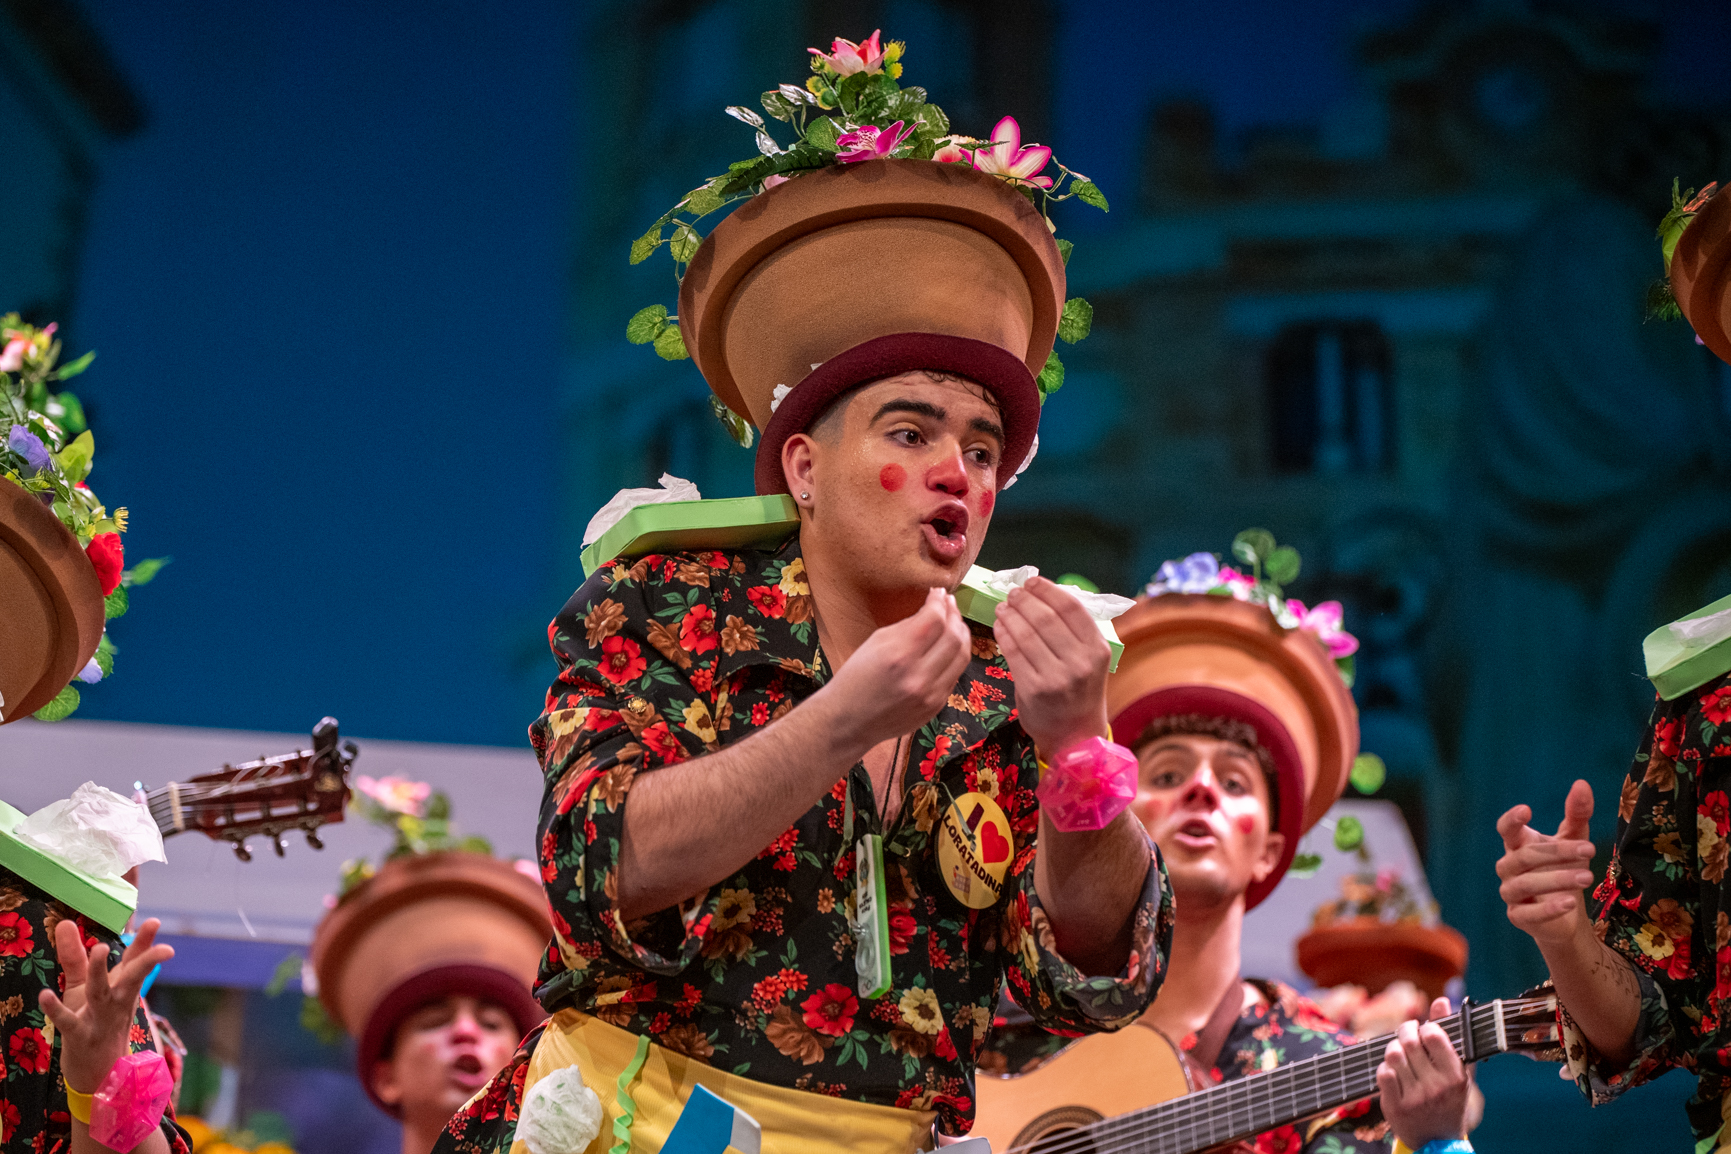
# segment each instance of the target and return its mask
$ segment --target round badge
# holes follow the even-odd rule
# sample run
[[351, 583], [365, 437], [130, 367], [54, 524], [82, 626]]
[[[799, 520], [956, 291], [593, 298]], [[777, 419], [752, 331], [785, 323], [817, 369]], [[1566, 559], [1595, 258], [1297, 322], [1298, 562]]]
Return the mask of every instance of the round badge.
[[947, 809], [937, 834], [938, 863], [946, 885], [959, 901], [969, 908], [982, 909], [993, 905], [1002, 894], [1004, 878], [1014, 855], [1014, 841], [1007, 818], [995, 800], [983, 793], [971, 792], [958, 797]]

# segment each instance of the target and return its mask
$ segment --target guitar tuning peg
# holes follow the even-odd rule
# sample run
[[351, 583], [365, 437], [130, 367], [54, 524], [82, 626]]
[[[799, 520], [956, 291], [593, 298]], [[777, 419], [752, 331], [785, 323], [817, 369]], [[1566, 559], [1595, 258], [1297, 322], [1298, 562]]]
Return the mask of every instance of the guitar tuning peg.
[[315, 850], [323, 850], [324, 844], [315, 831], [310, 829], [305, 831], [306, 840], [309, 846]]
[[234, 845], [234, 852], [239, 859], [244, 862], [250, 862], [252, 859], [251, 851], [244, 841], [237, 841]]
[[286, 856], [286, 848], [280, 833], [273, 835], [273, 847], [277, 856], [281, 858]]

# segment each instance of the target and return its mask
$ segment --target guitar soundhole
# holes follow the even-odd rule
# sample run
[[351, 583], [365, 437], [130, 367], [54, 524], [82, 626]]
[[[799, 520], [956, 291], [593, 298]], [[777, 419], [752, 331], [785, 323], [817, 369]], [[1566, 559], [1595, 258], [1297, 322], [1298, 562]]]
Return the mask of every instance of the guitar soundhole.
[[1016, 1149], [1027, 1147], [1030, 1154], [1044, 1154], [1061, 1149], [1066, 1154], [1096, 1154], [1096, 1148], [1091, 1140], [1075, 1137], [1075, 1132], [1102, 1120], [1104, 1115], [1085, 1107], [1071, 1105], [1057, 1108], [1040, 1115], [1018, 1132], [1011, 1144]]

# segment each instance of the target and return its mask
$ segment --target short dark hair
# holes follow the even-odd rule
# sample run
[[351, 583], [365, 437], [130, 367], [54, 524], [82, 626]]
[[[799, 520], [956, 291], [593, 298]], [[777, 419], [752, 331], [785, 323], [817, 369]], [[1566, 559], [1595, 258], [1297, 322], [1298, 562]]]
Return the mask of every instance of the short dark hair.
[[[840, 418], [853, 398], [864, 388], [879, 381], [874, 379], [852, 387], [835, 397], [810, 424], [806, 431], [813, 438], [826, 444], [833, 443], [840, 423]], [[959, 381], [976, 389], [981, 397], [997, 404], [997, 398], [990, 389], [961, 374], [937, 370], [912, 370], [922, 373], [930, 382]]]
[[1157, 739], [1170, 736], [1204, 736], [1238, 745], [1254, 756], [1268, 784], [1270, 828], [1278, 828], [1280, 797], [1277, 771], [1271, 753], [1260, 743], [1255, 728], [1247, 722], [1234, 718], [1188, 713], [1157, 717], [1146, 727], [1132, 745], [1136, 752]]

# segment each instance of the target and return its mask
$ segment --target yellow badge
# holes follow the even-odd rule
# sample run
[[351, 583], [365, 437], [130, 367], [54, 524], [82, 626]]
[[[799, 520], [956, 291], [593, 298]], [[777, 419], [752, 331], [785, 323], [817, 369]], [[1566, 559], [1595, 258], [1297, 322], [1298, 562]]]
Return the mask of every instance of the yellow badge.
[[1014, 841], [1007, 818], [995, 800], [983, 793], [970, 792], [956, 799], [946, 811], [938, 833], [938, 863], [948, 888], [967, 908], [982, 909], [993, 905], [1002, 893], [1003, 881], [1014, 855]]

